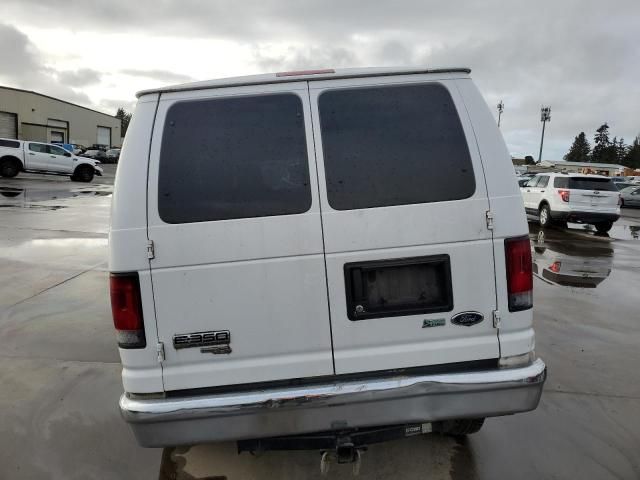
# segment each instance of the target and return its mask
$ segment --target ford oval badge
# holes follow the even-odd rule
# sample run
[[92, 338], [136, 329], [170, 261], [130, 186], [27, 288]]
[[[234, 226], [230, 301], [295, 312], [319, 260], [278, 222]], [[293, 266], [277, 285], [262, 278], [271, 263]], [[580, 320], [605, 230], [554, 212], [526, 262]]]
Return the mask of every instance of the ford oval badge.
[[479, 323], [483, 321], [484, 317], [481, 313], [472, 311], [462, 312], [455, 315], [451, 318], [451, 323], [456, 325], [465, 326], [471, 326]]

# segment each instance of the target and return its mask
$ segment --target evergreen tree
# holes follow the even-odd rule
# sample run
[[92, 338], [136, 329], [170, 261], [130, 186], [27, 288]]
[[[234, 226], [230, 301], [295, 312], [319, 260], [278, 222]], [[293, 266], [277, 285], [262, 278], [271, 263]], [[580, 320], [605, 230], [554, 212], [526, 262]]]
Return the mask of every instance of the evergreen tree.
[[594, 147], [592, 153], [592, 161], [602, 163], [614, 163], [616, 156], [615, 148], [609, 138], [609, 127], [607, 123], [603, 123], [596, 131], [594, 138]]
[[624, 160], [625, 159], [628, 147], [625, 145], [623, 136], [621, 137], [619, 141], [616, 143], [614, 138], [614, 143], [616, 154], [616, 163], [621, 164], [623, 164]]
[[116, 118], [120, 119], [121, 123], [121, 137], [124, 137], [128, 128], [132, 115], [133, 114], [126, 112], [123, 107], [119, 107], [115, 116]]
[[568, 152], [563, 158], [567, 161], [581, 162], [585, 162], [589, 161], [591, 150], [589, 143], [584, 132], [580, 132], [579, 136], [576, 136], [573, 143], [570, 148]]
[[633, 168], [640, 168], [640, 134], [634, 140], [631, 145], [627, 148], [623, 164], [626, 166]]

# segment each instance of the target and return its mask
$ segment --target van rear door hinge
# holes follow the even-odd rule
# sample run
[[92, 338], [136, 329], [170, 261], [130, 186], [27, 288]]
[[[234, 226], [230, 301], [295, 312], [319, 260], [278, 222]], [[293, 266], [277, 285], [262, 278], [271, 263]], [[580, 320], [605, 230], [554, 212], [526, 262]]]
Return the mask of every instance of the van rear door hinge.
[[499, 329], [501, 325], [501, 318], [500, 313], [498, 310], [494, 310], [493, 313], [493, 327]]
[[165, 360], [165, 354], [164, 345], [162, 342], [158, 342], [157, 345], [157, 360], [159, 364]]
[[150, 259], [154, 259], [155, 257], [155, 250], [154, 243], [152, 240], [148, 240], [147, 245], [147, 258]]
[[494, 226], [494, 217], [492, 212], [490, 211], [492, 210], [488, 210], [487, 212], [486, 210], [486, 221], [487, 227], [489, 230], [493, 230]]

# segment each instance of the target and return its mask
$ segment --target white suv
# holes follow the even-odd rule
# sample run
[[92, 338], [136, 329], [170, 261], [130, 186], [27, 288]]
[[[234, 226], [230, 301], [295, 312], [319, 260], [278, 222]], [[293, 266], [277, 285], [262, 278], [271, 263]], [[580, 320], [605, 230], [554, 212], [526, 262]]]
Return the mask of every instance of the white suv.
[[604, 233], [610, 231], [614, 222], [620, 217], [620, 195], [611, 178], [603, 176], [593, 175], [557, 173], [543, 173], [535, 176], [521, 189], [525, 210], [527, 214], [538, 218], [539, 224], [544, 227], [554, 223], [565, 226], [567, 222], [593, 224], [598, 232]]
[[322, 434], [348, 449], [367, 428], [380, 427], [407, 435], [435, 430], [459, 434], [477, 432], [485, 418], [532, 410], [538, 405], [546, 372], [544, 363], [534, 355], [531, 246], [511, 159], [491, 113], [465, 69], [352, 69], [281, 73], [203, 82], [141, 92], [125, 141], [116, 178], [109, 243], [112, 309], [123, 368], [122, 414], [144, 447], [274, 437]]

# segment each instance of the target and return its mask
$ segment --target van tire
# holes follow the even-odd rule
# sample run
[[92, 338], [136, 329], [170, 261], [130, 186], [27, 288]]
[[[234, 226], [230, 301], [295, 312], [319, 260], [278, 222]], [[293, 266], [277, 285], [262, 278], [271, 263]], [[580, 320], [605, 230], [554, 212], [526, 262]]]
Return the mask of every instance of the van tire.
[[6, 157], [0, 160], [0, 176], [10, 178], [15, 177], [19, 173], [21, 169], [20, 161], [12, 157]]
[[472, 419], [465, 419], [447, 420], [439, 423], [434, 430], [439, 431], [445, 435], [458, 436], [462, 436], [477, 433], [482, 427], [486, 418], [476, 418]]
[[546, 204], [544, 204], [540, 207], [539, 212], [539, 225], [544, 228], [544, 227], [548, 227], [551, 223], [551, 212], [549, 206]]
[[610, 231], [613, 225], [613, 221], [603, 221], [605, 222], [601, 222], [594, 224], [594, 225], [598, 233], [606, 233]]
[[87, 165], [79, 165], [76, 169], [71, 177], [71, 180], [81, 182], [87, 183], [92, 181], [94, 177], [94, 170], [91, 166]]

